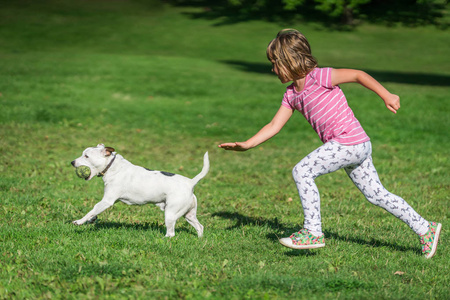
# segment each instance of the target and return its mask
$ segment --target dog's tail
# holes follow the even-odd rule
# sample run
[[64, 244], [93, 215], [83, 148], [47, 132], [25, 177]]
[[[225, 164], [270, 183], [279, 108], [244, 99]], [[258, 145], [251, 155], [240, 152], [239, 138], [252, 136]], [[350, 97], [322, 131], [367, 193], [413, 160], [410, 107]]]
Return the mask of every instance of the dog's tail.
[[208, 151], [204, 154], [203, 163], [203, 167], [201, 172], [192, 179], [192, 186], [195, 186], [200, 180], [206, 176], [208, 172], [210, 167]]

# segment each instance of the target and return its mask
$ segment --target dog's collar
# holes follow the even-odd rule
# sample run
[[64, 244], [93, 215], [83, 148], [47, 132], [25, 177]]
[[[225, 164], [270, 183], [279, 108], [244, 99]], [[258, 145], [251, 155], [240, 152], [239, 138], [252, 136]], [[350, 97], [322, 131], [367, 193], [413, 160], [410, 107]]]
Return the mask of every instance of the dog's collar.
[[113, 163], [116, 157], [116, 155], [114, 155], [113, 158], [107, 166], [102, 172], [97, 175], [99, 177], [105, 176], [103, 175], [106, 173]]

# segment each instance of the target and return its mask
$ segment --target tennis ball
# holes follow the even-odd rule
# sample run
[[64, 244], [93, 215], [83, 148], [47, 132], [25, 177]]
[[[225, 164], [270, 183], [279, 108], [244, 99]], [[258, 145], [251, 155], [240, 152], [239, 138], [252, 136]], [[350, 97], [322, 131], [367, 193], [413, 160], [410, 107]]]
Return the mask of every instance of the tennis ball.
[[90, 176], [91, 172], [89, 167], [87, 166], [82, 165], [82, 166], [76, 168], [76, 173], [78, 177], [86, 179]]

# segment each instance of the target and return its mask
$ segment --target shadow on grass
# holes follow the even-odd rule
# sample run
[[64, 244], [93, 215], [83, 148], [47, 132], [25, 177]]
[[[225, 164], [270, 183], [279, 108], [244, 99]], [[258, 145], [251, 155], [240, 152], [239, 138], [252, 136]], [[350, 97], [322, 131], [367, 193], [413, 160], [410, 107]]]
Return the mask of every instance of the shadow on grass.
[[240, 228], [242, 226], [250, 225], [255, 226], [259, 226], [268, 225], [270, 228], [275, 229], [283, 230], [286, 228], [282, 228], [282, 224], [279, 223], [278, 218], [271, 220], [266, 219], [261, 217], [248, 217], [236, 212], [218, 212], [212, 214], [213, 217], [217, 216], [222, 218], [236, 221], [236, 224], [227, 228], [229, 230]]
[[147, 231], [149, 230], [154, 231], [158, 231], [164, 234], [165, 234], [165, 226], [156, 222], [151, 223], [147, 222], [139, 223], [114, 222], [105, 221], [98, 221], [94, 223], [94, 227], [97, 229], [127, 229], [143, 231]]
[[[124, 229], [128, 230], [149, 231], [159, 231], [163, 237], [166, 233], [166, 228], [164, 224], [157, 222], [153, 222], [151, 223], [147, 222], [139, 223], [117, 222], [101, 221], [97, 220], [92, 224], [81, 225], [84, 226], [93, 226], [91, 227], [93, 230], [114, 229]], [[198, 236], [194, 229], [186, 228], [180, 226], [175, 228], [175, 233], [180, 232], [185, 232], [190, 233], [196, 236]]]
[[[236, 224], [227, 228], [227, 230], [231, 230], [240, 228], [240, 227], [249, 225], [252, 226], [267, 226], [275, 230], [280, 233], [283, 232], [293, 232], [299, 229], [296, 227], [286, 227], [279, 223], [278, 218], [271, 220], [260, 217], [250, 217], [234, 212], [218, 212], [211, 215], [213, 216], [217, 216], [222, 218], [236, 221]], [[302, 251], [292, 250], [284, 254], [288, 256], [314, 256], [318, 253], [313, 251], [308, 250]], [[280, 234], [272, 233], [265, 236], [270, 240], [278, 243], [278, 241], [281, 237]]]
[[[308, 257], [315, 256], [319, 253], [315, 250], [300, 250], [290, 249], [290, 251], [284, 253], [284, 255], [288, 256], [297, 257]], [[285, 248], [288, 249], [290, 248]], [[320, 249], [319, 247], [318, 249]], [[281, 244], [280, 245], [281, 247]]]
[[[403, 72], [387, 71], [383, 71], [366, 69], [363, 70], [381, 82], [390, 82], [404, 84], [426, 85], [433, 86], [441, 86], [446, 87], [450, 86], [450, 76], [442, 74], [414, 73]], [[271, 69], [271, 65], [269, 62], [265, 63], [256, 63], [232, 60], [224, 60], [219, 62], [235, 67], [237, 69], [245, 72], [263, 74], [272, 74]]]
[[[219, 212], [212, 215], [213, 216], [217, 216], [222, 218], [236, 221], [236, 224], [227, 228], [227, 230], [231, 230], [239, 228], [243, 226], [267, 226], [276, 232], [267, 235], [268, 240], [277, 241], [280, 237], [293, 232], [298, 231], [299, 227], [285, 226], [279, 223], [278, 218], [271, 219], [267, 219], [260, 217], [248, 217], [236, 212]], [[359, 236], [343, 235], [333, 231], [324, 231], [325, 237], [328, 239], [333, 239], [357, 244], [376, 248], [387, 247], [400, 252], [412, 251], [420, 254], [419, 248], [402, 246], [397, 244], [374, 239], [366, 239]], [[316, 253], [309, 250], [303, 251], [298, 251], [294, 250], [285, 254], [287, 255], [296, 256], [307, 256], [316, 255]]]
[[333, 231], [324, 231], [324, 235], [328, 238], [330, 238], [342, 241], [363, 245], [375, 248], [387, 247], [397, 251], [402, 252], [412, 251], [418, 253], [416, 254], [421, 254], [419, 247], [408, 247], [399, 245], [395, 243], [391, 243], [371, 238], [364, 239], [359, 236], [345, 236]]

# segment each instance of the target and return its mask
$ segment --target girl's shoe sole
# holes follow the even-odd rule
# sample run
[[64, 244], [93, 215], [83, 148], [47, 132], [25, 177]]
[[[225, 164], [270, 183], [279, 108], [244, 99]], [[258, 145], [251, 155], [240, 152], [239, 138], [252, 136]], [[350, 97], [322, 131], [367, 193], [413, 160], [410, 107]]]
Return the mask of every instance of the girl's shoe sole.
[[292, 241], [289, 237], [289, 243], [288, 241], [284, 241], [284, 239], [279, 239], [279, 241], [283, 246], [294, 249], [311, 249], [320, 248], [325, 246], [325, 244], [321, 244], [303, 245], [298, 245], [292, 244]]

